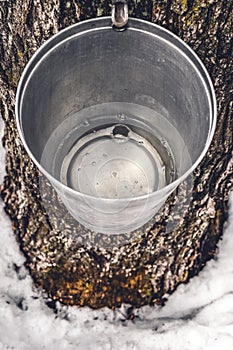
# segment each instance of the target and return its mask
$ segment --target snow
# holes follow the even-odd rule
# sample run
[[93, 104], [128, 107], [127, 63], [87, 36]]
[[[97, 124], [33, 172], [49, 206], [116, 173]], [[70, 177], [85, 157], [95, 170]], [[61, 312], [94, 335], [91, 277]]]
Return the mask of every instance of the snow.
[[[219, 350], [221, 346], [226, 350], [233, 350], [233, 239], [232, 235], [233, 223], [233, 195], [231, 195], [229, 206], [229, 219], [225, 227], [223, 239], [220, 243], [218, 258], [210, 261], [201, 273], [185, 285], [180, 285], [176, 292], [168, 297], [168, 301], [164, 307], [144, 307], [136, 311], [136, 316], [133, 321], [126, 321], [123, 315], [128, 306], [124, 305], [120, 310], [113, 311], [106, 308], [99, 310], [92, 310], [87, 308], [65, 307], [57, 303], [57, 313], [46, 305], [43, 296], [33, 285], [32, 280], [24, 266], [25, 259], [19, 248], [12, 230], [9, 218], [5, 215], [2, 202], [0, 202], [0, 225], [1, 229], [0, 258], [0, 350], [12, 349], [19, 350], [64, 350], [120, 350], [194, 350]], [[4, 152], [1, 146], [0, 155], [0, 182], [2, 182], [4, 174]]]

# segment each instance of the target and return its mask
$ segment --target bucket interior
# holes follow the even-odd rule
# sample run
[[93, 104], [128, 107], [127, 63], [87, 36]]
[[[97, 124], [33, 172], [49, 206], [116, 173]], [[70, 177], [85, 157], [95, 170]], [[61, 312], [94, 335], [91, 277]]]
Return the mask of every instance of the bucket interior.
[[[109, 198], [141, 195], [162, 188], [184, 174], [195, 162], [202, 153], [209, 135], [211, 122], [211, 110], [208, 92], [194, 61], [180, 50], [180, 44], [176, 47], [157, 28], [158, 34], [153, 34], [131, 26], [123, 32], [117, 32], [109, 26], [92, 29], [69, 36], [68, 30], [60, 43], [56, 38], [56, 46], [49, 45], [49, 49], [45, 54], [46, 48], [25, 82], [24, 91], [21, 97], [20, 121], [25, 141], [36, 160], [51, 174], [66, 185], [84, 193]], [[109, 151], [108, 163], [104, 156]]]

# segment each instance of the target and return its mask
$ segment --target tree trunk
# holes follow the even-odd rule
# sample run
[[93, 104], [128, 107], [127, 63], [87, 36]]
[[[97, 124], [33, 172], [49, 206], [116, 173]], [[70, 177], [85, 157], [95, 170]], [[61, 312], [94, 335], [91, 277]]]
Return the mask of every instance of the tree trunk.
[[186, 282], [200, 271], [208, 260], [216, 256], [217, 246], [227, 215], [227, 203], [229, 192], [233, 187], [232, 126], [232, 89], [233, 73], [232, 36], [233, 0], [156, 0], [128, 1], [131, 16], [152, 21], [171, 30], [191, 46], [203, 61], [213, 80], [217, 96], [218, 110], [218, 122], [214, 139], [207, 154], [192, 176], [187, 179], [168, 200], [158, 214], [144, 227], [130, 235], [106, 236], [89, 232], [76, 223], [69, 215], [60, 202], [60, 210], [64, 210], [63, 222], [51, 221], [45, 206], [46, 198], [41, 198], [40, 186], [45, 186], [56, 202], [56, 195], [51, 187], [40, 174], [24, 150], [16, 129], [14, 108], [16, 88], [21, 74], [28, 60], [44, 41], [63, 28], [84, 19], [110, 14], [109, 1], [103, 0], [94, 1], [56, 0], [11, 0], [0, 1], [1, 31], [0, 47], [1, 57], [0, 65], [1, 93], [0, 110], [5, 123], [5, 132], [3, 143], [6, 150], [6, 168], [7, 172], [1, 193], [21, 248], [26, 257], [28, 267], [36, 285], [46, 291], [50, 298], [66, 304], [81, 306], [87, 305], [96, 308], [105, 306], [115, 307], [123, 303], [129, 303], [136, 307], [146, 304], [163, 303], [165, 299], [165, 294], [173, 292], [181, 282]]

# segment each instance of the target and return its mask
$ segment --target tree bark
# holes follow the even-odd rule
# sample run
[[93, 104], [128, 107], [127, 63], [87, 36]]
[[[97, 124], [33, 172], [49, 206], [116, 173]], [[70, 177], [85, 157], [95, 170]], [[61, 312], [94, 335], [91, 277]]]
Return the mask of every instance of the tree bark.
[[88, 18], [110, 14], [109, 1], [103, 0], [93, 1], [55, 0], [0, 1], [0, 51], [1, 55], [0, 70], [0, 111], [5, 123], [5, 131], [3, 142], [6, 152], [6, 167], [7, 175], [0, 191], [21, 248], [26, 258], [26, 264], [37, 286], [47, 293], [48, 297], [66, 304], [81, 306], [87, 305], [96, 308], [105, 306], [112, 307], [120, 306], [124, 302], [137, 307], [147, 304], [163, 303], [167, 293], [172, 293], [180, 283], [186, 282], [200, 271], [208, 260], [216, 256], [218, 243], [227, 215], [227, 202], [229, 193], [233, 186], [233, 146], [232, 101], [233, 61], [232, 48], [233, 0], [182, 0], [128, 1], [131, 16], [148, 20], [168, 28], [190, 45], [203, 61], [212, 78], [216, 90], [218, 109], [218, 119], [216, 132], [209, 151], [192, 176], [187, 179], [168, 200], [159, 213], [146, 226], [130, 235], [119, 235], [108, 240], [102, 235], [92, 233], [79, 226], [69, 215], [60, 202], [60, 210], [64, 210], [63, 222], [50, 222], [49, 216], [44, 207], [45, 198], [41, 198], [40, 186], [45, 186], [53, 198], [57, 197], [50, 185], [43, 179], [23, 148], [16, 129], [14, 108], [16, 89], [21, 74], [27, 62], [40, 45], [52, 35], [67, 26]]

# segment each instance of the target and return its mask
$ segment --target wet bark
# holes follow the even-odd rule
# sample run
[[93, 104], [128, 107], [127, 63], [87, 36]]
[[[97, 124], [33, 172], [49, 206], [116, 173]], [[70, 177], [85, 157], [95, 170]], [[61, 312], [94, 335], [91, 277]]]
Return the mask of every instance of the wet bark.
[[163, 303], [167, 293], [173, 292], [180, 283], [186, 282], [200, 271], [208, 260], [216, 256], [217, 247], [227, 215], [227, 202], [230, 191], [233, 187], [233, 175], [232, 138], [233, 133], [232, 114], [232, 97], [233, 65], [232, 44], [233, 0], [181, 0], [129, 1], [130, 15], [157, 23], [171, 30], [191, 46], [203, 61], [212, 78], [216, 90], [218, 109], [218, 121], [215, 136], [207, 155], [191, 177], [178, 188], [175, 194], [171, 196], [162, 209], [146, 226], [130, 235], [120, 235], [107, 240], [105, 236], [92, 233], [84, 229], [71, 218], [61, 203], [56, 204], [63, 213], [62, 220], [51, 220], [51, 215], [45, 209], [46, 198], [41, 199], [41, 188], [46, 187], [46, 193], [57, 203], [56, 194], [40, 175], [24, 149], [20, 140], [16, 129], [14, 108], [16, 89], [21, 74], [26, 64], [32, 55], [46, 39], [63, 28], [87, 18], [110, 14], [109, 1], [41, 0], [10, 1], [0, 1], [0, 90], [1, 94], [0, 109], [5, 125], [3, 144], [6, 150], [6, 165], [7, 175], [0, 191], [21, 248], [26, 257], [26, 264], [37, 286], [47, 292], [49, 298], [68, 304], [82, 306], [86, 305], [96, 308], [104, 306], [114, 307], [119, 306], [122, 302], [129, 303], [136, 307], [146, 304]]

